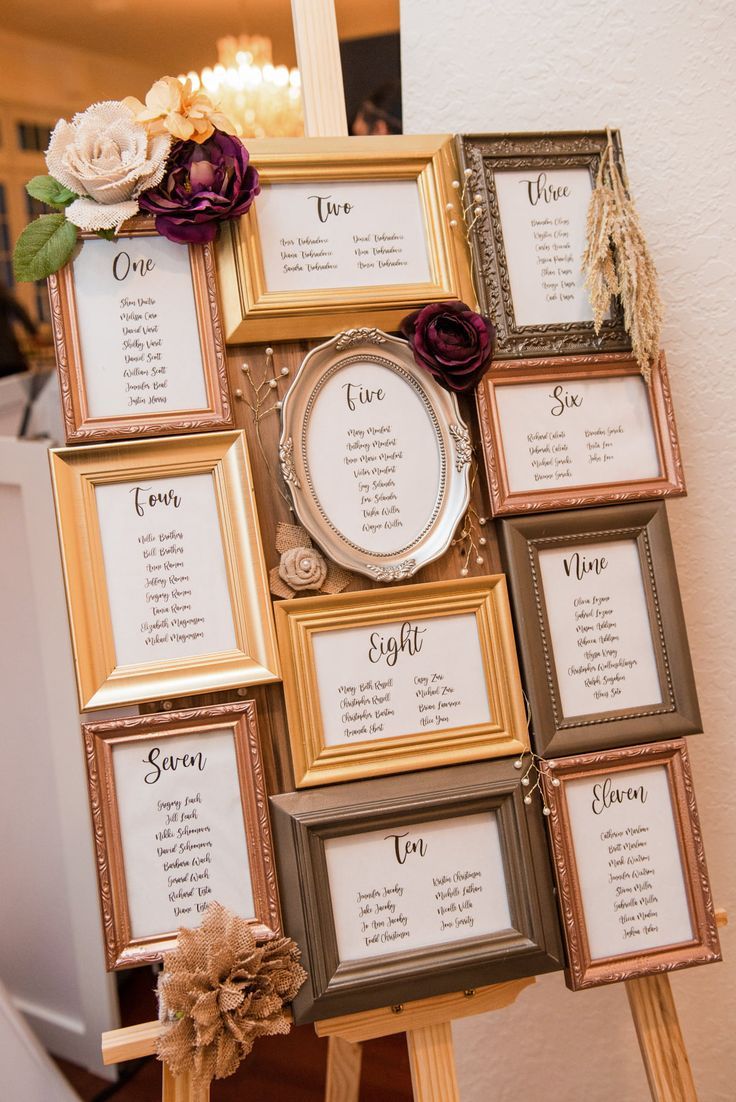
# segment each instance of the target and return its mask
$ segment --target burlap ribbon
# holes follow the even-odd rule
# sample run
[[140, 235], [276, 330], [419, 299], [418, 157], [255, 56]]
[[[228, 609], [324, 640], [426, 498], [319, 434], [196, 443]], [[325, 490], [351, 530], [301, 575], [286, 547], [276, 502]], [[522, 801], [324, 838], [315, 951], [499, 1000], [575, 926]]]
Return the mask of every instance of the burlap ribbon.
[[213, 1079], [232, 1075], [259, 1037], [289, 1033], [292, 1021], [285, 1009], [306, 979], [306, 972], [299, 963], [300, 951], [293, 939], [280, 937], [258, 943], [248, 923], [216, 902], [209, 904], [199, 929], [179, 929], [177, 948], [165, 955], [158, 986], [160, 1020], [171, 1023], [157, 1042], [157, 1054], [175, 1076], [190, 1071], [196, 1087], [207, 1087]]
[[325, 594], [336, 594], [345, 589], [352, 579], [352, 574], [326, 559], [314, 546], [308, 532], [301, 526], [278, 522], [275, 545], [281, 557], [280, 565], [271, 569], [269, 576], [270, 589], [273, 595], [285, 599], [292, 598], [298, 593], [309, 592]]

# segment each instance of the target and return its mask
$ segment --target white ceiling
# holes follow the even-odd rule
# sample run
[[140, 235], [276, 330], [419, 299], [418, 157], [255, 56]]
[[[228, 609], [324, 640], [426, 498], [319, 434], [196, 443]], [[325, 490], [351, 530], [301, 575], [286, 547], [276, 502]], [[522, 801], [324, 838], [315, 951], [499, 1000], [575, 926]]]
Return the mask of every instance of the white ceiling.
[[[225, 35], [243, 33], [267, 35], [273, 40], [274, 63], [295, 64], [290, 0], [204, 0], [197, 3], [185, 0], [3, 0], [0, 13], [0, 25], [2, 29], [92, 50], [150, 65], [155, 73], [200, 69], [216, 60], [215, 40]], [[399, 28], [399, 0], [335, 0], [340, 38], [352, 38], [388, 33]]]

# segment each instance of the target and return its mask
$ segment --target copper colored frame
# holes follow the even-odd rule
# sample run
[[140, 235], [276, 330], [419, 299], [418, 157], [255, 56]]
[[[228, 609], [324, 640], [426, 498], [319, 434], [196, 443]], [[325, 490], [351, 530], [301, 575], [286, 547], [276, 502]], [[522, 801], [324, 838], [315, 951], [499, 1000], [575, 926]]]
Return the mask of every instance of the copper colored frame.
[[656, 478], [625, 482], [585, 484], [537, 490], [512, 491], [509, 487], [502, 429], [495, 392], [501, 387], [548, 382], [559, 383], [580, 380], [623, 378], [640, 375], [638, 365], [631, 357], [615, 353], [590, 356], [573, 356], [550, 359], [526, 359], [495, 361], [477, 388], [476, 396], [491, 506], [494, 516], [552, 511], [686, 494], [686, 489], [664, 352], [654, 367], [647, 393], [660, 473]]
[[[607, 131], [461, 135], [457, 139], [461, 168], [469, 170], [472, 193], [480, 193], [482, 214], [476, 221], [472, 237], [473, 266], [477, 276], [477, 292], [482, 311], [490, 317], [497, 329], [496, 351], [499, 358], [508, 358], [628, 350], [632, 346], [625, 329], [620, 304], [614, 299], [610, 319], [604, 320], [599, 334], [595, 333], [592, 321], [517, 326], [495, 181], [495, 172], [522, 169], [587, 169], [594, 187], [602, 154], [607, 145]], [[619, 131], [613, 130], [612, 137], [615, 158], [620, 170], [623, 160]]]
[[[189, 433], [227, 428], [233, 424], [233, 418], [227, 374], [226, 350], [220, 319], [213, 243], [179, 247], [188, 248], [207, 405], [200, 409], [165, 411], [155, 413], [92, 417], [88, 411], [72, 262], [48, 278], [51, 318], [67, 444]], [[156, 237], [152, 219], [139, 217], [126, 224], [119, 237]], [[95, 234], [80, 234], [82, 239], [95, 239]]]
[[[669, 739], [700, 732], [702, 727], [673, 553], [664, 503], [650, 502], [505, 519], [499, 523], [502, 556], [508, 576], [525, 683], [531, 709], [533, 744], [538, 754], [546, 756], [597, 751], [636, 744], [646, 740]], [[539, 566], [539, 552], [548, 548], [575, 547], [619, 540], [636, 542], [662, 699], [650, 705], [567, 717], [563, 714], [554, 653]]]
[[[684, 740], [627, 748], [598, 754], [564, 758], [543, 763], [542, 772], [546, 802], [551, 812], [548, 821], [553, 851], [559, 902], [567, 948], [566, 982], [574, 990], [610, 983], [720, 960], [721, 952], [687, 750]], [[651, 950], [592, 959], [588, 943], [586, 920], [576, 863], [575, 846], [565, 791], [566, 784], [576, 779], [644, 767], [666, 767], [693, 935], [690, 941], [663, 945]]]
[[[297, 1024], [396, 1004], [556, 970], [561, 967], [561, 949], [548, 854], [539, 804], [526, 807], [519, 773], [511, 758], [402, 775], [392, 779], [390, 789], [382, 778], [270, 797], [277, 852], [279, 879], [286, 931], [300, 944], [309, 978], [293, 1002], [294, 1019]], [[497, 817], [512, 926], [488, 935], [355, 961], [340, 961], [325, 853], [325, 840], [387, 827], [467, 816], [491, 810]]]
[[132, 937], [125, 876], [124, 843], [121, 833], [114, 773], [114, 747], [121, 743], [146, 741], [215, 730], [230, 730], [234, 740], [255, 914], [251, 927], [257, 937], [270, 937], [281, 933], [281, 924], [265, 781], [261, 759], [254, 701], [188, 710], [154, 714], [83, 725], [105, 950], [107, 970], [125, 968], [161, 960], [162, 954], [176, 946], [176, 931], [159, 931], [140, 938]]

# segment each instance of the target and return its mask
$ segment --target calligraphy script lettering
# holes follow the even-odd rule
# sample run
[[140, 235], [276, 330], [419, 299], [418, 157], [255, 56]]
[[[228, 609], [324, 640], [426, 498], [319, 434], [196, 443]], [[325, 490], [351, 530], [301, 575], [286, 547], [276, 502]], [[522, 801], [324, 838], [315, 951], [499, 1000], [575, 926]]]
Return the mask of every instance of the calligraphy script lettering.
[[525, 179], [519, 182], [527, 185], [529, 202], [535, 207], [541, 199], [546, 203], [554, 202], [570, 196], [570, 190], [568, 186], [555, 187], [554, 185], [547, 183], [547, 178], [546, 173], [542, 172], [534, 179]]
[[425, 856], [428, 850], [427, 844], [421, 837], [415, 841], [411, 840], [403, 841], [409, 837], [408, 832], [401, 834], [390, 834], [384, 837], [384, 840], [394, 839], [394, 845], [395, 857], [399, 864], [404, 864], [408, 856], [413, 854], [417, 854], [421, 857]]
[[145, 511], [144, 506], [152, 508], [158, 505], [171, 506], [178, 508], [181, 503], [181, 499], [172, 488], [165, 493], [148, 493], [150, 487], [135, 486], [130, 492], [134, 494], [135, 510], [138, 516], [144, 516]]
[[579, 408], [582, 404], [582, 396], [565, 391], [561, 385], [557, 385], [549, 396], [555, 402], [551, 408], [551, 416], [561, 416], [565, 409], [574, 408]]
[[383, 636], [380, 632], [371, 632], [368, 655], [369, 661], [374, 664], [378, 663], [381, 659], [385, 659], [387, 666], [395, 667], [399, 654], [405, 652], [412, 656], [416, 654], [421, 650], [424, 641], [418, 637], [425, 633], [427, 629], [421, 629], [409, 622], [404, 622], [398, 635]]
[[112, 270], [115, 280], [122, 282], [131, 274], [137, 275], [142, 278], [149, 273], [155, 268], [155, 262], [150, 258], [141, 258], [133, 261], [125, 250], [116, 254], [113, 261]]
[[342, 203], [331, 202], [331, 195], [326, 196], [316, 195], [309, 195], [309, 199], [316, 200], [318, 217], [321, 223], [327, 222], [330, 216], [337, 217], [342, 213], [349, 214], [355, 205], [348, 202]]
[[570, 577], [572, 573], [580, 581], [586, 574], [593, 573], [599, 575], [608, 567], [608, 561], [604, 556], [594, 557], [589, 560], [585, 556], [581, 556], [579, 552], [575, 552], [569, 557], [563, 558], [563, 564], [566, 575]]
[[349, 410], [353, 411], [361, 405], [367, 405], [374, 401], [381, 401], [385, 399], [385, 394], [384, 390], [380, 388], [372, 390], [359, 384], [348, 383], [341, 386], [346, 392], [346, 399]]
[[594, 814], [599, 815], [604, 811], [615, 804], [621, 804], [627, 801], [637, 801], [643, 804], [647, 799], [647, 791], [643, 785], [637, 787], [619, 788], [613, 786], [611, 778], [607, 777], [602, 784], [598, 783], [593, 785], [593, 798], [591, 806]]
[[158, 746], [154, 746], [142, 761], [144, 765], [150, 765], [154, 768], [144, 776], [144, 783], [149, 784], [155, 784], [161, 776], [162, 772], [169, 771], [175, 771], [180, 768], [191, 768], [204, 771], [207, 760], [203, 755], [201, 751], [194, 754], [186, 753], [180, 756], [170, 755], [165, 755], [161, 759], [161, 751]]

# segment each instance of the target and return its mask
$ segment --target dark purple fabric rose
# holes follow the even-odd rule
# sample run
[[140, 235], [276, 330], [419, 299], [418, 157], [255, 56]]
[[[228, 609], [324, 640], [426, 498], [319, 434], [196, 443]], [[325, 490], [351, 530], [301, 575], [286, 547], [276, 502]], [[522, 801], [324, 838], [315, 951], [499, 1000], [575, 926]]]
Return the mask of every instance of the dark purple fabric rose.
[[486, 318], [471, 310], [465, 303], [455, 301], [443, 303], [432, 303], [405, 318], [401, 325], [401, 332], [409, 340], [416, 362], [430, 372], [439, 384], [448, 391], [463, 392], [473, 389], [490, 365], [496, 329]]
[[143, 193], [139, 200], [140, 209], [153, 213], [157, 232], [177, 243], [201, 243], [214, 240], [219, 222], [237, 217], [245, 213], [260, 190], [258, 173], [249, 163], [249, 155], [243, 143], [237, 138], [216, 130], [212, 136], [200, 144], [190, 141], [178, 141], [173, 145], [167, 165], [167, 173], [160, 185]]

